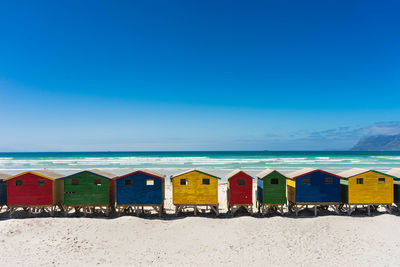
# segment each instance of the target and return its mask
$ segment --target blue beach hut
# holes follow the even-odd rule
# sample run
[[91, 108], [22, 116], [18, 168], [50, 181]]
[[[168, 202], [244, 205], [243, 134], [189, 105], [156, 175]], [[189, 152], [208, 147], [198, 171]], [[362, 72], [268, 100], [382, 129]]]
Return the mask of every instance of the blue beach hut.
[[339, 207], [341, 200], [341, 191], [340, 181], [342, 177], [322, 170], [307, 168], [284, 175], [287, 177], [287, 197], [289, 204], [289, 210], [296, 213], [297, 216], [299, 211], [302, 208], [310, 206], [314, 206], [314, 214], [317, 215], [317, 208], [327, 209], [331, 206], [338, 215], [339, 211]]
[[[164, 200], [164, 191], [165, 175], [152, 171], [143, 169], [129, 173], [125, 175], [115, 178], [116, 194], [116, 209], [119, 214], [133, 212], [137, 214], [145, 212], [151, 212], [152, 208], [161, 216], [163, 210]], [[144, 208], [151, 208], [149, 210]]]

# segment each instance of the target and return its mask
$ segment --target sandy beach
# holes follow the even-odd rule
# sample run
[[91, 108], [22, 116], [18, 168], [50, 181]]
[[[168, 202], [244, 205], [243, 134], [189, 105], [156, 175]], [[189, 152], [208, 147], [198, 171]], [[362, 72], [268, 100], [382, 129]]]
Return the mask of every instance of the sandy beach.
[[[219, 219], [212, 215], [202, 215], [195, 217], [189, 214], [176, 217], [170, 214], [160, 219], [156, 215], [143, 217], [125, 216], [114, 218], [57, 217], [23, 218], [8, 219], [3, 215], [0, 224], [0, 239], [1, 247], [0, 254], [2, 266], [99, 266], [165, 265], [176, 266], [186, 265], [197, 266], [215, 265], [230, 266], [243, 266], [250, 265], [261, 266], [270, 265], [293, 266], [335, 266], [341, 264], [356, 266], [389, 266], [398, 264], [400, 257], [398, 250], [400, 246], [400, 218], [395, 214], [375, 213], [370, 217], [360, 214], [352, 217], [331, 215], [326, 214], [318, 217], [312, 217], [312, 213], [304, 212], [300, 217], [275, 215], [268, 217], [253, 217], [243, 214], [233, 218], [223, 215]], [[170, 184], [167, 182], [166, 203], [169, 213], [172, 213]], [[219, 196], [222, 204], [225, 199], [226, 185], [222, 182], [219, 188]], [[221, 211], [225, 210], [225, 205], [221, 205]]]

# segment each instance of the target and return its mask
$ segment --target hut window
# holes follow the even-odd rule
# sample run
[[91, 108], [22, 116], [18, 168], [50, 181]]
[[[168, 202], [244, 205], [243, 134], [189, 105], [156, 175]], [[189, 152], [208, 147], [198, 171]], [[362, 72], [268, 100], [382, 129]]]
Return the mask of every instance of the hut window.
[[180, 185], [187, 185], [187, 179], [180, 179]]
[[202, 180], [202, 184], [205, 185], [209, 185], [210, 183], [210, 179], [205, 178]]
[[378, 180], [378, 184], [385, 184], [385, 178], [379, 178]]
[[327, 178], [325, 178], [325, 184], [333, 184], [333, 179], [329, 177]]
[[272, 178], [270, 181], [271, 184], [278, 184], [278, 181], [280, 181], [276, 178]]
[[101, 180], [99, 179], [94, 179], [94, 184], [97, 186], [101, 186]]
[[238, 179], [237, 182], [238, 185], [245, 185], [245, 180], [243, 179]]
[[357, 178], [356, 183], [359, 184], [363, 184], [363, 178]]
[[79, 185], [79, 180], [77, 179], [72, 179], [72, 185]]
[[146, 181], [146, 185], [149, 186], [155, 185], [154, 184], [154, 179], [147, 179]]
[[38, 180], [38, 186], [44, 186], [45, 182], [44, 180]]
[[303, 184], [310, 184], [311, 182], [311, 178], [303, 178]]
[[22, 180], [16, 180], [16, 186], [22, 186]]
[[124, 184], [129, 186], [132, 185], [132, 180], [130, 179], [125, 179], [124, 182]]

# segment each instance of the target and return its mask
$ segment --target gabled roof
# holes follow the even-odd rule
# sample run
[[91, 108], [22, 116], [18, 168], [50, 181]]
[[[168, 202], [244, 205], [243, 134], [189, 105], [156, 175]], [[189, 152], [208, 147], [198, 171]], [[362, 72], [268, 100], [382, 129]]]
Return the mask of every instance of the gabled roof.
[[391, 175], [392, 176], [396, 178], [394, 179], [399, 179], [400, 177], [400, 168], [392, 168], [391, 170], [387, 172], [387, 175]]
[[232, 177], [242, 172], [243, 173], [248, 176], [252, 178], [251, 175], [250, 175], [243, 171], [239, 169], [235, 169], [237, 170], [234, 170], [227, 175], [226, 176], [227, 180], [231, 179]]
[[165, 178], [165, 175], [158, 173], [158, 172], [146, 169], [141, 169], [118, 177], [115, 177], [114, 180], [117, 180], [124, 177], [132, 175], [136, 173], [143, 173], [152, 176], [156, 178], [163, 179]]
[[109, 172], [98, 169], [92, 169], [88, 171], [98, 175], [102, 176], [106, 178], [112, 179], [116, 177], [117, 175], [114, 174]]
[[28, 171], [12, 176], [9, 177], [3, 180], [8, 180], [13, 179], [22, 175], [30, 173], [31, 174], [37, 175], [50, 180], [55, 180], [64, 177], [64, 175], [58, 173], [50, 170], [44, 169], [40, 170]]
[[284, 175], [275, 170], [271, 169], [267, 168], [269, 169], [267, 169], [263, 171], [262, 171], [256, 175], [260, 180], [263, 180], [265, 177], [274, 172], [276, 172], [282, 175]]
[[182, 175], [192, 172], [197, 172], [213, 177], [217, 179], [222, 179], [214, 175], [208, 173], [202, 170], [198, 169], [190, 169], [190, 170], [174, 175], [171, 176], [171, 180]]
[[344, 177], [344, 178], [348, 178], [364, 173], [368, 172], [369, 170], [361, 168], [354, 168], [338, 173], [338, 175]]
[[61, 179], [66, 179], [70, 177], [78, 174], [87, 172], [92, 173], [94, 174], [110, 180], [118, 176], [116, 175], [102, 170], [96, 169], [92, 169], [90, 170], [86, 170], [75, 173], [64, 177]]
[[2, 179], [6, 179], [7, 178], [12, 176], [8, 174], [3, 172], [0, 172], [0, 181]]
[[285, 176], [291, 179], [293, 179], [299, 176], [301, 176], [308, 173], [315, 171], [316, 171], [316, 169], [310, 168], [304, 168], [293, 172], [287, 173]]
[[335, 174], [318, 169], [309, 168], [305, 168], [303, 169], [289, 173], [285, 175], [286, 177], [293, 180], [297, 178], [305, 175], [310, 173], [317, 172], [317, 171], [320, 172], [343, 179], [343, 177]]
[[372, 172], [380, 174], [387, 176], [389, 176], [395, 179], [397, 179], [395, 176], [385, 173], [380, 172], [375, 170], [371, 170], [359, 168], [355, 168], [339, 173], [338, 175], [345, 178], [346, 179], [362, 174], [369, 172]]
[[269, 169], [266, 169], [262, 171], [256, 175], [258, 178], [262, 179], [266, 176], [272, 173], [273, 171], [274, 173], [274, 170], [267, 168]]

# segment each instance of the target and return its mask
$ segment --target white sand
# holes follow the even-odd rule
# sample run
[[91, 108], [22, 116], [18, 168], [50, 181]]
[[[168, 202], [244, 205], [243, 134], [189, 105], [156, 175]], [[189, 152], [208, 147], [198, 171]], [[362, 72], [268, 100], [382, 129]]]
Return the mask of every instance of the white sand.
[[[132, 216], [125, 216], [113, 219], [101, 218], [47, 218], [5, 219], [0, 221], [0, 266], [57, 266], [61, 265], [80, 266], [106, 265], [110, 266], [145, 265], [216, 265], [245, 266], [250, 265], [263, 266], [267, 265], [334, 266], [339, 264], [355, 266], [387, 266], [398, 265], [400, 261], [400, 219], [397, 215], [381, 214], [377, 213], [370, 217], [362, 215], [350, 217], [333, 215], [316, 217], [309, 217], [275, 216], [263, 218], [259, 217], [243, 216], [234, 218], [194, 217], [180, 217], [168, 216], [162, 220], [156, 217], [140, 218]], [[167, 205], [170, 205], [170, 190], [167, 190]], [[220, 200], [225, 200], [225, 194], [220, 194]], [[220, 192], [225, 191], [225, 186], [221, 186]]]

